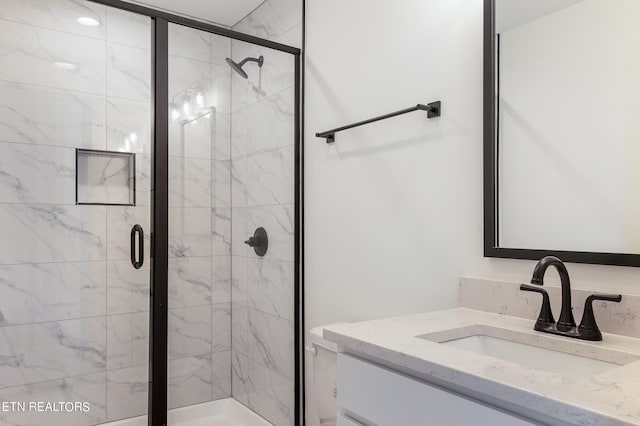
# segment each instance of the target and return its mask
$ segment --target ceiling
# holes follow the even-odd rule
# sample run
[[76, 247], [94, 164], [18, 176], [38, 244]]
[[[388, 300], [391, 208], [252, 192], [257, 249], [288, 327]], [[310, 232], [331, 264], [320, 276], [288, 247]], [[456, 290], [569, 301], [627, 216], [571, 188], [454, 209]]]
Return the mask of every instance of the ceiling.
[[496, 0], [496, 32], [499, 33], [552, 13], [570, 6], [583, 0]]
[[265, 1], [263, 0], [126, 0], [132, 3], [135, 3], [156, 9], [162, 10], [221, 25], [231, 27], [238, 23], [239, 21]]

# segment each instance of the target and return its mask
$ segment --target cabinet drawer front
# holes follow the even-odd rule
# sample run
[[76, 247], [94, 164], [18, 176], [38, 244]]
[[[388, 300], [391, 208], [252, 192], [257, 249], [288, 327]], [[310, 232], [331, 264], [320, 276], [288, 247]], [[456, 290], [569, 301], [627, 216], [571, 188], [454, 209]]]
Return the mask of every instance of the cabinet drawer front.
[[475, 425], [510, 426], [536, 425], [537, 423], [530, 422], [483, 404], [376, 365], [345, 354], [338, 354], [338, 405], [343, 412], [355, 414], [359, 417], [379, 426], [452, 426]]
[[342, 415], [338, 415], [337, 420], [337, 426], [363, 426], [363, 425]]

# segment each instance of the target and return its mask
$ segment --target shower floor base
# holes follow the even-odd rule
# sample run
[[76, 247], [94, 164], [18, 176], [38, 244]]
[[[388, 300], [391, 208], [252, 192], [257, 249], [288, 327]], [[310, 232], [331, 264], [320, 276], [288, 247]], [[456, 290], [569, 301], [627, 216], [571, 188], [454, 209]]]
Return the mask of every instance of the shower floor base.
[[[232, 398], [224, 399], [200, 404], [169, 410], [168, 415], [168, 426], [273, 426], [271, 423], [265, 420], [243, 405]], [[102, 426], [147, 426], [147, 415], [104, 424]]]

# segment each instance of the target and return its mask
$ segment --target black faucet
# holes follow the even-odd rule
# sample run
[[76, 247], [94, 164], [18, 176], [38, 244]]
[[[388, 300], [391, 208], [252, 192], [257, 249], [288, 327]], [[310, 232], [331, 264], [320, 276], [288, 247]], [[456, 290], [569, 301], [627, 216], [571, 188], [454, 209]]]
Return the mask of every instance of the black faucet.
[[[618, 302], [622, 299], [622, 295], [600, 294], [591, 295], [586, 299], [582, 321], [577, 328], [572, 312], [570, 279], [567, 269], [561, 260], [554, 256], [546, 256], [537, 263], [532, 276], [531, 283], [536, 285], [521, 284], [521, 290], [541, 293], [543, 298], [542, 307], [534, 328], [538, 331], [585, 340], [596, 341], [602, 340], [602, 335], [596, 323], [592, 306], [593, 300], [600, 300]], [[561, 280], [562, 304], [559, 320], [555, 321], [552, 312], [548, 293], [542, 288], [544, 275], [547, 269], [551, 264], [557, 269]]]

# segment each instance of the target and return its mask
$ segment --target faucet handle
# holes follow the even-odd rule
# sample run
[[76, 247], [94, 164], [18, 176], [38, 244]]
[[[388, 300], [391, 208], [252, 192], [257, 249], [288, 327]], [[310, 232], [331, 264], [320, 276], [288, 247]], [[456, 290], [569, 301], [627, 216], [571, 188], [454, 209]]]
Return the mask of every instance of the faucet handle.
[[589, 337], [589, 340], [595, 340], [599, 341], [602, 340], [602, 335], [597, 325], [593, 311], [593, 301], [598, 300], [615, 302], [619, 303], [622, 299], [621, 294], [592, 294], [586, 298], [582, 320], [578, 328], [578, 332]]
[[540, 331], [546, 328], [550, 325], [555, 324], [555, 320], [552, 313], [549, 296], [546, 290], [540, 286], [527, 284], [520, 284], [520, 290], [540, 293], [542, 296], [542, 304], [540, 312], [534, 328], [535, 329]]

